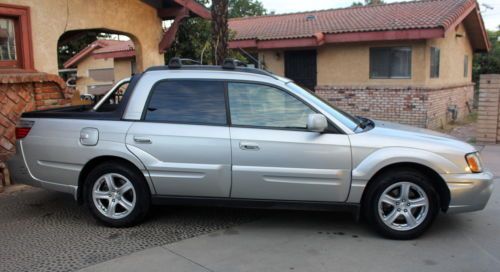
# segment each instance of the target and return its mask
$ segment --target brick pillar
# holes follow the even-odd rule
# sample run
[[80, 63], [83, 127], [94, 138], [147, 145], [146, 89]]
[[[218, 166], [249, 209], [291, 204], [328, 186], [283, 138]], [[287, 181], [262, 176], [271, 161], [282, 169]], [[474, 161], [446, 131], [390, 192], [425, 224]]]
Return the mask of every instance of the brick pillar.
[[[6, 74], [0, 74], [0, 174], [4, 165], [2, 162], [6, 160], [15, 150], [15, 126], [20, 117], [23, 112], [71, 105], [71, 91], [67, 89], [64, 81], [59, 76], [43, 73], [10, 73]], [[2, 183], [1, 176], [0, 183]]]
[[481, 142], [492, 143], [500, 142], [500, 114], [499, 110], [500, 102], [500, 74], [485, 74], [480, 76], [480, 85], [478, 111], [478, 125], [477, 140]]

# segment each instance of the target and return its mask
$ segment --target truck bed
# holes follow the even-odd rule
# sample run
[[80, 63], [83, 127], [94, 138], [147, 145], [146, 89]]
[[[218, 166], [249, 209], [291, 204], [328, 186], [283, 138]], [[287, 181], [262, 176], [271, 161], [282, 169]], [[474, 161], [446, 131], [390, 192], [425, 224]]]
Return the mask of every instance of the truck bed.
[[75, 119], [114, 120], [119, 120], [122, 115], [121, 106], [125, 103], [122, 103], [118, 105], [103, 105], [99, 111], [93, 111], [92, 109], [94, 105], [85, 105], [65, 107], [45, 110], [26, 112], [21, 115], [22, 118], [52, 118]]
[[141, 73], [133, 76], [123, 96], [123, 98], [119, 104], [104, 104], [96, 111], [93, 110], [94, 105], [82, 105], [65, 107], [36, 111], [26, 112], [21, 115], [22, 118], [50, 118], [73, 119], [103, 120], [120, 120], [124, 112], [130, 96], [134, 90], [136, 83], [139, 81]]

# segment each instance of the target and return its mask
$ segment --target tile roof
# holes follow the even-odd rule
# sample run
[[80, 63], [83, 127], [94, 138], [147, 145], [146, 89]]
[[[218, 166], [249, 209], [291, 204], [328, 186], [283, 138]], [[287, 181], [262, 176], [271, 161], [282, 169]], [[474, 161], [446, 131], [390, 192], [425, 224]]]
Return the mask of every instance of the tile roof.
[[262, 40], [287, 39], [311, 37], [320, 32], [327, 34], [399, 30], [422, 29], [441, 28], [448, 29], [467, 10], [476, 4], [476, 0], [425, 0], [421, 1], [402, 2], [387, 4], [314, 11], [277, 15], [237, 18], [229, 20], [229, 28], [235, 32], [235, 37], [231, 40], [246, 40], [253, 39]]
[[129, 41], [109, 40], [96, 40], [85, 48], [80, 51], [67, 61], [63, 64], [64, 68], [68, 68], [73, 67], [79, 62], [86, 57], [90, 55], [99, 54], [107, 54], [112, 53], [123, 52], [136, 51], [133, 43], [130, 39]]
[[106, 46], [103, 47], [98, 49], [93, 52], [94, 54], [107, 53], [118, 52], [127, 51], [131, 51], [135, 50], [134, 43], [130, 40], [126, 41], [112, 40], [100, 40], [105, 42]]

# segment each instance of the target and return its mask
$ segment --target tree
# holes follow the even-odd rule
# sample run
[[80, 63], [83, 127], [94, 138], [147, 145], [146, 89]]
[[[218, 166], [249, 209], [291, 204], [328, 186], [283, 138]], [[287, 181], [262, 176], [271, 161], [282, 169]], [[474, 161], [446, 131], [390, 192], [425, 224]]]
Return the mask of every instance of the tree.
[[499, 40], [500, 36], [500, 25], [499, 30], [495, 31], [488, 31], [488, 36], [492, 47], [489, 53], [480, 53], [476, 54], [474, 58], [473, 71], [473, 81], [478, 82], [480, 74], [500, 74], [500, 44]]
[[[183, 21], [178, 30], [175, 41], [165, 54], [165, 61], [168, 62], [168, 60], [175, 56], [179, 57], [188, 58], [200, 61], [205, 64], [213, 61], [213, 55], [212, 43], [211, 22], [200, 18], [189, 18]], [[249, 16], [265, 15], [267, 12], [260, 1], [256, 0], [229, 0], [228, 5], [228, 17], [231, 18]], [[228, 50], [228, 56], [242, 60], [246, 59], [236, 51]], [[198, 2], [208, 7], [210, 2], [209, 0], [198, 0]]]
[[359, 1], [353, 2], [351, 6], [358, 6], [373, 5], [384, 4], [386, 3], [382, 0], [364, 0], [364, 3]]
[[227, 56], [228, 46], [229, 33], [228, 26], [228, 0], [213, 0], [211, 8], [212, 20], [212, 50], [214, 54], [213, 57], [213, 62], [215, 65], [222, 64], [224, 60]]
[[256, 16], [265, 15], [267, 11], [266, 10], [261, 2], [257, 0], [229, 0], [229, 18], [234, 18], [250, 16]]

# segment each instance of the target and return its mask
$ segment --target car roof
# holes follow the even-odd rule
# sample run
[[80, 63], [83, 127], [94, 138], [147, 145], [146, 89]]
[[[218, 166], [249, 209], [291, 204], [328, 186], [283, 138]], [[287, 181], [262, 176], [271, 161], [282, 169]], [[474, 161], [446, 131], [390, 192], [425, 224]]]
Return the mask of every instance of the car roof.
[[221, 66], [203, 65], [183, 65], [182, 67], [174, 68], [167, 66], [156, 66], [148, 68], [144, 73], [161, 72], [165, 72], [162, 74], [175, 74], [179, 76], [183, 75], [190, 74], [191, 76], [205, 74], [204, 72], [214, 75], [218, 75], [220, 79], [221, 78], [228, 77], [227, 79], [234, 79], [235, 75], [236, 76], [244, 78], [250, 77], [249, 78], [255, 79], [259, 78], [268, 80], [271, 79], [285, 83], [291, 82], [291, 80], [283, 77], [278, 76], [268, 71], [260, 69], [244, 67], [237, 67], [229, 69]]

